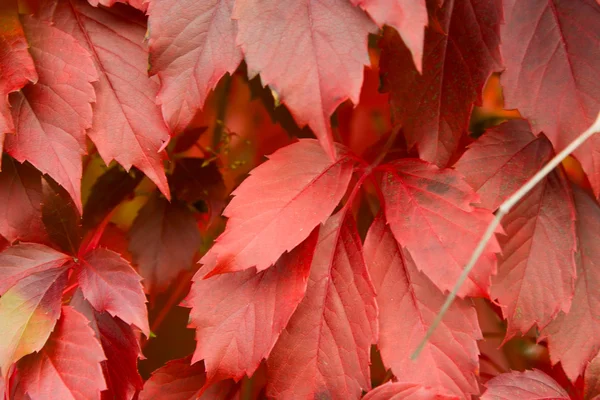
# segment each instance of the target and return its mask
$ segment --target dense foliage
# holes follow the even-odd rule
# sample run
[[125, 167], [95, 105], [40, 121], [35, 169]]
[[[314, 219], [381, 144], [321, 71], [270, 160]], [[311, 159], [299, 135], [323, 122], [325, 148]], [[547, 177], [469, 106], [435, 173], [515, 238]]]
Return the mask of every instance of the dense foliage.
[[600, 394], [600, 136], [594, 136], [528, 193], [504, 218], [444, 318], [416, 361], [410, 358], [451, 291], [499, 206], [554, 156], [592, 124], [600, 108], [600, 5], [596, 0], [0, 0], [0, 326], [0, 397], [7, 399], [372, 399], [594, 399]]

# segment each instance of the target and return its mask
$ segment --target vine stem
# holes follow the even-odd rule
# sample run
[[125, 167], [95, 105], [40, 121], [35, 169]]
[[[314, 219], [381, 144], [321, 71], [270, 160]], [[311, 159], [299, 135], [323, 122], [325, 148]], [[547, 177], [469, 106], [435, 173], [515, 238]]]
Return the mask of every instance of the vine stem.
[[600, 112], [595, 121], [587, 130], [582, 133], [575, 139], [563, 150], [557, 154], [551, 160], [520, 188], [504, 202], [500, 206], [494, 218], [489, 225], [477, 246], [473, 252], [471, 257], [455, 284], [425, 335], [421, 342], [411, 356], [414, 361], [420, 354], [440, 323], [455, 299], [458, 292], [466, 280], [469, 274], [478, 260], [502, 219], [512, 208], [518, 202], [568, 156], [588, 139], [596, 133], [600, 132]]

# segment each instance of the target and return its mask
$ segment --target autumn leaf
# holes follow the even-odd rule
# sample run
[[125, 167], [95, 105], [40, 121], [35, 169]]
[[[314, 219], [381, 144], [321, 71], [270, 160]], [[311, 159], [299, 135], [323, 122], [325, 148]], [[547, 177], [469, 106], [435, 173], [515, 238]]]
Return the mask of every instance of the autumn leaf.
[[380, 27], [387, 25], [396, 29], [400, 35], [404, 43], [411, 53], [417, 71], [422, 72], [423, 45], [425, 33], [425, 27], [428, 23], [428, 18], [426, 4], [425, 0], [410, 1], [400, 0], [350, 0], [354, 5], [362, 7], [373, 19]]
[[[82, 155], [86, 153], [85, 140], [86, 130], [92, 127], [92, 103], [97, 99], [91, 82], [96, 81], [98, 76], [89, 52], [77, 42], [75, 38], [46, 22], [28, 16], [23, 19], [24, 28], [30, 47], [30, 51], [39, 74], [39, 79], [35, 85], [29, 85], [21, 91], [10, 96], [13, 118], [16, 129], [14, 135], [8, 135], [5, 140], [5, 148], [8, 154], [20, 162], [28, 161], [42, 172], [46, 173], [67, 190], [81, 213], [82, 208], [81, 197]], [[64, 73], [54, 74], [54, 68], [60, 68]]]
[[342, 211], [330, 218], [320, 230], [318, 242], [313, 259], [306, 294], [276, 343], [267, 361], [268, 368], [267, 395], [275, 398], [298, 399], [327, 397], [358, 398], [363, 390], [370, 389], [369, 368], [369, 357], [371, 344], [375, 343], [377, 336], [377, 308], [374, 290], [362, 256], [362, 246], [353, 221]]
[[120, 318], [127, 323], [136, 325], [148, 338], [150, 334], [146, 304], [146, 298], [143, 291], [140, 277], [127, 261], [111, 250], [99, 248], [84, 255], [80, 261], [80, 267], [78, 271], [78, 281], [83, 295], [98, 312], [106, 311], [112, 315]]
[[112, 316], [107, 312], [97, 312], [83, 296], [81, 290], [77, 290], [73, 296], [70, 305], [87, 318], [96, 338], [100, 343], [106, 358], [101, 363], [102, 369], [106, 383], [106, 390], [102, 392], [102, 400], [120, 399], [129, 400], [143, 387], [143, 381], [138, 371], [137, 362], [142, 353], [135, 333], [130, 326], [118, 318]]
[[210, 250], [200, 261], [211, 270], [204, 278], [219, 273], [237, 271], [255, 267], [260, 272], [275, 263], [281, 254], [292, 249], [309, 236], [314, 227], [323, 222], [329, 217], [345, 193], [352, 174], [352, 161], [340, 146], [336, 161], [330, 159], [316, 141], [305, 139], [280, 149], [270, 156], [268, 161], [253, 170], [250, 175], [233, 193], [234, 197], [222, 214], [229, 218], [225, 232], [216, 241]]
[[9, 94], [19, 90], [29, 82], [35, 83], [38, 79], [38, 77], [33, 60], [28, 51], [29, 44], [26, 39], [18, 14], [17, 0], [4, 0], [0, 6], [0, 66], [0, 98], [0, 156], [2, 152], [3, 135], [8, 132], [13, 133], [15, 128], [8, 99]]
[[382, 44], [383, 49], [380, 65], [385, 88], [389, 92], [393, 118], [403, 127], [409, 149], [416, 147], [421, 158], [442, 167], [446, 166], [459, 145], [460, 138], [467, 131], [470, 114], [474, 104], [480, 103], [483, 86], [491, 73], [500, 69], [501, 63], [499, 49], [500, 39], [499, 32], [502, 13], [500, 0], [481, 1], [471, 0], [446, 0], [441, 8], [435, 7], [431, 16], [437, 23], [426, 28], [423, 55], [423, 73], [419, 74], [411, 59], [411, 54], [397, 33], [386, 29]]
[[165, 195], [169, 198], [169, 190], [159, 151], [168, 140], [170, 134], [154, 101], [159, 89], [158, 80], [147, 77], [147, 66], [148, 50], [144, 45], [145, 23], [141, 15], [133, 10], [124, 8], [114, 9], [94, 8], [84, 0], [59, 0], [52, 16], [52, 21], [56, 27], [70, 34], [86, 49], [93, 55], [93, 61], [98, 71], [99, 79], [95, 86], [97, 99], [95, 104], [93, 125], [88, 133], [106, 164], [115, 160], [128, 171], [132, 165], [137, 167], [156, 184]]
[[184, 303], [185, 307], [191, 307], [190, 324], [196, 331], [197, 348], [192, 358], [193, 363], [203, 360], [206, 367], [207, 382], [213, 382], [229, 378], [239, 381], [245, 375], [250, 376], [254, 373], [263, 359], [267, 358], [277, 339], [304, 296], [316, 242], [317, 235], [315, 231], [305, 241], [289, 253], [284, 254], [274, 266], [258, 273], [252, 269], [203, 279], [204, 270], [200, 270], [194, 278], [192, 287]]
[[164, 118], [174, 132], [180, 132], [184, 130], [196, 113], [203, 106], [208, 94], [226, 73], [233, 73], [242, 59], [242, 54], [236, 43], [237, 23], [230, 18], [235, 0], [211, 0], [207, 1], [183, 0], [150, 0], [148, 9], [150, 33], [150, 74], [157, 74], [161, 81], [161, 88], [157, 96], [157, 102], [161, 105]]
[[[493, 280], [492, 291], [492, 298], [497, 299], [502, 307], [502, 314], [508, 321], [506, 341], [518, 332], [525, 333], [535, 324], [542, 329], [554, 319], [561, 310], [565, 312], [569, 310], [573, 294], [576, 269], [574, 256], [576, 243], [575, 216], [571, 190], [562, 170], [554, 170], [542, 181], [503, 218], [502, 225], [506, 234], [497, 236], [503, 252], [499, 257], [498, 274]], [[546, 152], [548, 159], [554, 154]]]
[[0, 343], [0, 368], [5, 379], [8, 375], [11, 365], [27, 354], [39, 351], [44, 345], [55, 325], [60, 315], [62, 291], [67, 283], [67, 267], [47, 269], [33, 273], [20, 280], [0, 297], [0, 335], [3, 339]]
[[106, 384], [103, 377], [100, 362], [105, 359], [105, 355], [86, 318], [71, 307], [63, 306], [62, 315], [44, 347], [37, 353], [29, 355], [19, 362], [18, 366], [20, 371], [20, 384], [31, 400], [55, 400], [72, 399], [77, 400], [100, 399], [100, 392], [106, 389]]
[[190, 270], [193, 265], [193, 258], [201, 243], [201, 237], [193, 214], [184, 203], [175, 201], [169, 202], [164, 198], [154, 194], [140, 211], [129, 232], [129, 248], [139, 272], [143, 279], [143, 285], [147, 292], [155, 292], [165, 290], [181, 272]]
[[540, 370], [528, 370], [530, 371], [504, 373], [492, 379], [486, 383], [487, 391], [482, 395], [481, 400], [512, 400], [516, 399], [529, 400], [569, 400], [570, 398], [564, 389], [552, 378]]
[[[505, 23], [501, 28], [502, 53], [507, 69], [501, 76], [503, 91], [506, 101], [506, 108], [518, 108], [522, 115], [531, 121], [535, 133], [544, 132], [552, 142], [556, 151], [560, 151], [592, 124], [600, 110], [600, 84], [597, 78], [600, 73], [600, 33], [597, 27], [600, 22], [600, 4], [595, 0], [557, 1], [536, 0], [524, 2], [512, 0], [503, 0]], [[596, 196], [600, 196], [600, 158], [598, 154], [600, 140], [597, 136], [591, 138], [588, 143], [575, 151], [575, 155], [582, 164], [593, 186]]]
[[41, 207], [42, 197], [41, 174], [28, 163], [21, 164], [6, 156], [2, 161], [3, 169], [0, 173], [0, 202], [3, 206], [0, 210], [0, 234], [11, 243], [17, 240], [39, 242], [44, 242], [46, 237], [41, 217]]
[[139, 398], [141, 400], [150, 400], [158, 398], [168, 400], [225, 400], [230, 399], [230, 394], [234, 391], [235, 387], [232, 380], [220, 381], [213, 385], [205, 391], [202, 390], [206, 381], [206, 377], [203, 363], [201, 361], [190, 366], [191, 356], [181, 359], [173, 360], [168, 362], [162, 367], [155, 371], [150, 378], [146, 382]]
[[389, 382], [368, 392], [363, 398], [363, 400], [450, 400], [452, 399], [457, 400], [459, 397], [446, 394], [428, 387], [412, 383], [397, 382], [393, 383]]
[[29, 275], [52, 269], [63, 267], [72, 257], [44, 245], [33, 243], [20, 243], [10, 247], [0, 253], [0, 295], [2, 295], [10, 288]]
[[262, 82], [276, 92], [280, 100], [287, 105], [299, 124], [311, 127], [328, 155], [334, 158], [336, 150], [329, 121], [331, 115], [344, 100], [350, 99], [354, 104], [358, 103], [364, 66], [369, 64], [367, 49], [367, 35], [376, 31], [376, 27], [366, 14], [346, 0], [248, 0], [235, 2], [233, 17], [238, 23], [237, 43], [241, 46], [251, 77], [259, 73]]
[[552, 148], [550, 142], [544, 137], [537, 137], [532, 134], [530, 125], [527, 120], [518, 119], [506, 122], [485, 132], [478, 140], [471, 144], [455, 165], [454, 168], [465, 176], [465, 180], [475, 189], [480, 197], [479, 205], [490, 210], [495, 210], [516, 191], [542, 167], [549, 158]]
[[[473, 207], [478, 201], [478, 197], [459, 173], [450, 169], [439, 169], [434, 165], [420, 160], [402, 159], [385, 166], [385, 172], [381, 179], [381, 187], [385, 202], [385, 217], [395, 238], [410, 254], [418, 270], [423, 272], [437, 286], [443, 291], [451, 290], [488, 225], [494, 216], [490, 211]], [[495, 253], [499, 250], [496, 241], [492, 240], [458, 295], [488, 296], [491, 277], [496, 272], [496, 258]]]
[[478, 352], [476, 340], [481, 338], [476, 312], [469, 300], [459, 300], [455, 302], [417, 360], [411, 360], [411, 355], [430, 326], [433, 319], [445, 300], [443, 293], [421, 272], [417, 270], [408, 252], [400, 247], [382, 216], [378, 216], [369, 229], [364, 246], [364, 257], [376, 291], [379, 310], [379, 339], [378, 346], [385, 366], [390, 367], [393, 373], [403, 381], [418, 384], [462, 397], [468, 397], [479, 392], [476, 376], [478, 368]]
[[579, 188], [573, 186], [573, 192], [576, 216], [577, 254], [577, 279], [575, 285], [575, 290], [570, 311], [565, 314], [561, 312], [557, 318], [547, 328], [544, 333], [548, 338], [548, 345], [553, 363], [560, 362], [567, 376], [574, 382], [582, 373], [590, 360], [600, 351], [600, 328], [597, 323], [600, 318], [600, 295], [594, 288], [600, 287], [600, 277], [597, 266], [600, 261], [600, 250], [597, 245], [600, 233], [600, 208], [597, 203]]

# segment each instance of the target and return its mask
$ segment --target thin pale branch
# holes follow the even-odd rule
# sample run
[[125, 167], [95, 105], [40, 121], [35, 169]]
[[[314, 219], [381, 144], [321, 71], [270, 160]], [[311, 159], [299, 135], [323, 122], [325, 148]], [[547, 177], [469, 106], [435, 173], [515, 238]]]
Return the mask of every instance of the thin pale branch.
[[481, 255], [502, 219], [512, 208], [517, 203], [534, 187], [543, 179], [569, 155], [581, 145], [589, 138], [600, 131], [600, 112], [595, 122], [585, 131], [575, 139], [563, 150], [554, 157], [541, 169], [508, 199], [501, 204], [494, 218], [489, 225], [460, 276], [457, 280], [452, 290], [447, 297], [445, 302], [436, 316], [419, 345], [411, 356], [413, 360], [417, 358], [440, 323], [456, 297], [457, 293], [463, 285], [474, 266]]

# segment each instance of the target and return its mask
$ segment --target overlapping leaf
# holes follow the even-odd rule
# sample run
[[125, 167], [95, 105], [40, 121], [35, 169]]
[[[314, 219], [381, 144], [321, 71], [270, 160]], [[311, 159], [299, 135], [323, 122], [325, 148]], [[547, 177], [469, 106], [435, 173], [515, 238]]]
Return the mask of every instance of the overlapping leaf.
[[423, 75], [419, 74], [412, 61], [410, 53], [397, 34], [389, 29], [384, 36], [381, 69], [385, 87], [390, 93], [393, 116], [403, 127], [409, 148], [416, 147], [421, 158], [445, 167], [458, 146], [460, 138], [467, 130], [470, 113], [474, 104], [480, 101], [483, 85], [492, 72], [498, 70], [500, 65], [499, 44], [499, 29], [502, 13], [500, 0], [481, 1], [473, 0], [448, 0], [440, 9], [436, 7], [432, 17], [437, 22], [425, 30], [425, 41], [423, 53]]
[[119, 254], [107, 249], [98, 248], [87, 254], [80, 260], [81, 266], [78, 272], [78, 279], [83, 295], [98, 312], [106, 311], [112, 315], [120, 318], [128, 324], [133, 324], [142, 330], [145, 335], [149, 336], [149, 329], [146, 305], [146, 299], [140, 282], [141, 278], [126, 260], [122, 259]]
[[129, 249], [143, 279], [144, 288], [149, 292], [161, 291], [167, 288], [180, 273], [190, 269], [193, 265], [193, 258], [201, 242], [200, 234], [194, 216], [184, 203], [176, 202], [169, 202], [165, 199], [155, 195], [141, 209], [132, 226], [129, 233]]
[[151, 400], [160, 398], [166, 400], [224, 400], [229, 399], [235, 388], [231, 380], [220, 381], [212, 385], [205, 391], [202, 390], [206, 381], [206, 376], [203, 363], [201, 361], [190, 366], [191, 356], [186, 358], [169, 361], [166, 365], [155, 371], [150, 378], [145, 382], [144, 388], [140, 394], [140, 400]]
[[511, 195], [515, 192], [532, 176], [543, 166], [552, 150], [550, 142], [544, 137], [537, 138], [533, 135], [528, 120], [511, 120], [497, 127], [488, 130], [485, 134], [472, 144], [455, 165], [455, 169], [462, 173], [466, 181], [479, 193], [481, 207], [491, 210], [495, 210]]
[[[35, 85], [30, 85], [10, 97], [13, 118], [16, 128], [14, 135], [8, 135], [5, 140], [5, 150], [14, 158], [20, 162], [28, 161], [40, 171], [49, 175], [68, 191], [80, 211], [82, 210], [81, 195], [82, 155], [86, 153], [85, 140], [86, 130], [92, 126], [92, 103], [97, 99], [91, 82], [96, 81], [98, 76], [89, 52], [77, 42], [75, 38], [46, 22], [28, 16], [23, 19], [31, 54], [38, 70], [39, 79]], [[60, 74], [54, 72], [58, 69], [62, 70]]]
[[598, 400], [600, 397], [600, 358], [597, 354], [592, 361], [588, 365], [585, 372], [584, 381], [584, 398], [587, 400]]
[[600, 285], [600, 250], [598, 246], [600, 238], [600, 208], [597, 203], [580, 189], [574, 187], [574, 195], [576, 214], [577, 254], [577, 277], [574, 295], [570, 311], [565, 315], [561, 313], [556, 320], [549, 325], [545, 333], [548, 337], [549, 348], [551, 358], [554, 363], [561, 362], [562, 367], [569, 378], [574, 381], [581, 375], [587, 364], [600, 351], [600, 327], [598, 323], [600, 319], [600, 294], [597, 289]]
[[412, 383], [405, 383], [401, 382], [391, 383], [391, 382], [380, 386], [367, 393], [363, 398], [363, 400], [446, 400], [457, 399], [460, 397], [445, 394], [441, 391], [437, 391], [431, 388]]
[[50, 335], [60, 315], [62, 291], [67, 283], [67, 275], [65, 267], [47, 269], [29, 275], [20, 280], [0, 297], [0, 338], [0, 367], [3, 377], [7, 377], [11, 365], [27, 354], [40, 350]]
[[468, 300], [458, 300], [452, 305], [443, 321], [429, 341], [419, 358], [415, 361], [410, 358], [445, 300], [443, 293], [422, 273], [417, 270], [407, 251], [401, 249], [383, 218], [379, 216], [375, 220], [369, 230], [364, 245], [364, 255], [377, 295], [377, 303], [379, 307], [379, 340], [378, 345], [385, 366], [391, 368], [393, 373], [403, 381], [430, 387], [462, 397], [467, 397], [471, 394], [478, 394], [479, 390], [476, 375], [478, 368], [478, 352], [476, 340], [481, 338], [475, 310]]
[[486, 383], [487, 391], [482, 395], [481, 400], [512, 400], [516, 399], [529, 400], [569, 400], [570, 398], [566, 391], [552, 378], [540, 370], [529, 370], [522, 372], [512, 372], [499, 375]]
[[288, 107], [301, 125], [309, 124], [328, 154], [333, 157], [335, 150], [329, 118], [339, 104], [349, 98], [354, 104], [358, 102], [363, 76], [363, 67], [369, 63], [367, 48], [367, 35], [375, 32], [376, 27], [366, 14], [346, 0], [248, 0], [235, 2], [233, 16], [238, 22], [237, 43], [241, 46], [251, 76], [260, 73], [262, 83], [271, 87]]
[[[562, 171], [558, 169], [551, 173], [541, 182], [503, 218], [502, 225], [506, 234], [497, 236], [503, 252], [499, 257], [498, 274], [493, 281], [491, 295], [501, 304], [504, 317], [508, 319], [507, 339], [519, 332], [525, 333], [535, 324], [540, 328], [544, 327], [556, 317], [559, 311], [569, 311], [573, 294], [576, 269], [574, 255], [576, 243], [574, 206], [570, 187]], [[547, 146], [545, 162], [553, 155]]]
[[107, 390], [102, 393], [102, 400], [122, 399], [127, 400], [132, 399], [137, 391], [141, 389], [144, 384], [138, 371], [137, 362], [141, 355], [141, 351], [135, 334], [130, 326], [119, 319], [111, 316], [106, 312], [99, 312], [93, 309], [89, 302], [84, 299], [81, 290], [77, 290], [73, 296], [70, 305], [87, 318], [94, 332], [95, 336], [100, 343], [105, 355], [105, 360], [101, 363], [106, 383]]
[[100, 362], [105, 359], [105, 355], [86, 318], [71, 307], [65, 306], [62, 310], [62, 315], [48, 340], [40, 352], [27, 356], [19, 363], [20, 375], [20, 384], [31, 400], [62, 400], [66, 399], [81, 400], [100, 399], [101, 392], [107, 388], [103, 377]]
[[200, 261], [210, 269], [215, 269], [207, 277], [214, 273], [237, 271], [254, 267], [260, 272], [275, 263], [281, 254], [292, 249], [309, 236], [314, 227], [326, 220], [337, 205], [346, 191], [352, 172], [352, 162], [342, 148], [338, 148], [338, 158], [333, 162], [316, 141], [306, 139], [280, 149], [270, 156], [268, 161], [253, 170], [250, 175], [233, 193], [234, 197], [222, 214], [229, 218], [225, 232], [217, 240], [210, 250]]
[[0, 156], [1, 156], [3, 144], [3, 135], [8, 132], [14, 132], [15, 127], [9, 106], [8, 96], [11, 93], [19, 90], [29, 82], [36, 82], [38, 77], [33, 60], [28, 51], [28, 44], [20, 21], [17, 13], [18, 9], [16, 0], [5, 0], [0, 5], [0, 64], [3, 68], [0, 68]]
[[41, 242], [46, 238], [41, 218], [42, 189], [41, 184], [41, 174], [29, 164], [21, 164], [8, 157], [3, 157], [3, 169], [0, 173], [0, 202], [3, 206], [0, 210], [0, 234], [11, 243], [18, 239], [24, 241], [34, 241]]
[[[385, 215], [390, 228], [400, 245], [408, 250], [418, 270], [424, 272], [442, 291], [451, 290], [493, 216], [490, 211], [473, 207], [478, 201], [478, 197], [464, 180], [463, 176], [450, 169], [439, 169], [434, 165], [420, 160], [402, 159], [387, 165], [381, 183], [385, 204]], [[490, 280], [496, 269], [496, 258], [494, 253], [498, 251], [497, 241], [492, 240], [460, 291], [459, 295], [487, 296], [489, 292]]]
[[[524, 2], [516, 0], [504, 0], [505, 23], [501, 29], [503, 57], [506, 63], [506, 70], [501, 76], [507, 108], [518, 108], [522, 115], [530, 119], [536, 133], [543, 131], [554, 144], [556, 151], [561, 150], [592, 124], [600, 110], [600, 83], [597, 78], [600, 72], [600, 32], [597, 28], [600, 23], [600, 4], [593, 0], [564, 1], [554, 0], [536, 0]], [[592, 137], [590, 142], [575, 152], [594, 188], [596, 195], [600, 195], [600, 138]]]
[[276, 398], [295, 399], [318, 398], [358, 398], [363, 390], [368, 390], [370, 386], [369, 367], [370, 348], [377, 338], [377, 308], [374, 291], [362, 255], [362, 245], [352, 219], [342, 211], [327, 220], [319, 232], [319, 239], [312, 263], [306, 295], [280, 336], [267, 361], [268, 368], [267, 395]]
[[235, 0], [213, 0], [207, 1], [185, 0], [151, 0], [148, 8], [150, 33], [150, 73], [159, 75], [161, 82], [161, 89], [158, 94], [158, 102], [162, 107], [163, 114], [170, 127], [176, 132], [183, 131], [204, 103], [208, 94], [216, 85], [225, 73], [233, 73], [242, 59], [242, 54], [235, 41], [237, 31], [236, 22], [230, 17]]
[[48, 270], [62, 267], [70, 260], [69, 256], [44, 245], [32, 243], [22, 243], [11, 247], [0, 253], [0, 295], [2, 295], [19, 281], [29, 275]]
[[159, 87], [158, 81], [147, 77], [148, 51], [144, 45], [145, 23], [141, 15], [133, 10], [113, 7], [109, 10], [90, 6], [85, 0], [59, 0], [51, 18], [56, 27], [72, 35], [78, 42], [91, 53], [100, 78], [95, 85], [97, 99], [94, 106], [93, 125], [88, 134], [96, 145], [101, 156], [107, 164], [114, 159], [128, 171], [132, 165], [137, 167], [153, 181], [168, 198], [169, 191], [159, 150], [169, 139], [169, 133], [155, 100]]
[[283, 255], [276, 265], [258, 273], [253, 269], [202, 279], [203, 270], [198, 271], [185, 304], [192, 309], [190, 315], [190, 325], [196, 329], [197, 347], [191, 362], [205, 360], [207, 381], [216, 381], [229, 378], [239, 381], [244, 375], [251, 376], [258, 367], [261, 361], [268, 356], [277, 339], [305, 294], [308, 276], [318, 234], [314, 231], [308, 239], [289, 253]]
[[425, 33], [425, 27], [428, 22], [428, 18], [426, 4], [425, 0], [408, 1], [402, 0], [350, 0], [355, 5], [360, 6], [367, 11], [372, 18], [379, 26], [388, 25], [393, 27], [397, 30], [406, 46], [410, 51], [417, 70], [422, 73], [423, 44]]

